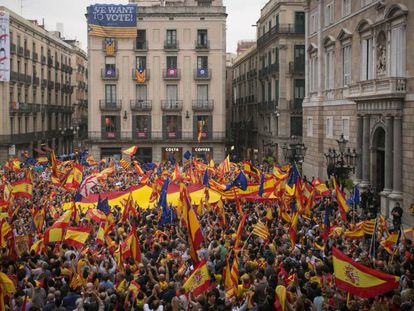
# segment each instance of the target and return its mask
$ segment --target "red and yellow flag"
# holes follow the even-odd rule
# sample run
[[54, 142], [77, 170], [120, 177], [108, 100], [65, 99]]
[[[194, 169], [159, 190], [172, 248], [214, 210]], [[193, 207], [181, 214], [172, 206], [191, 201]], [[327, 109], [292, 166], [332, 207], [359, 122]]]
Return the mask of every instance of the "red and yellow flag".
[[195, 267], [195, 268], [189, 277], [183, 285], [183, 287], [187, 293], [193, 293], [195, 297], [196, 297], [208, 290], [210, 286], [210, 281], [211, 281], [207, 266], [205, 258]]
[[370, 298], [381, 295], [394, 289], [399, 286], [399, 277], [381, 272], [367, 267], [352, 260], [336, 248], [332, 247], [333, 262], [335, 277], [335, 283], [338, 288], [348, 292], [356, 296], [364, 298]]
[[262, 223], [261, 221], [258, 221], [258, 223], [254, 225], [254, 227], [251, 233], [259, 237], [265, 241], [267, 241], [269, 238], [269, 231], [267, 225]]
[[236, 234], [236, 238], [234, 246], [235, 251], [236, 250], [238, 249], [238, 245], [241, 238], [241, 236], [243, 232], [244, 224], [246, 220], [248, 212], [246, 211], [243, 215], [243, 216], [239, 224]]
[[132, 225], [132, 227], [131, 231], [128, 236], [121, 245], [121, 255], [122, 259], [125, 259], [129, 257], [133, 258], [137, 264], [138, 263], [141, 262], [141, 253], [139, 241], [137, 235], [136, 229], [134, 225]]
[[297, 226], [298, 222], [298, 218], [299, 214], [297, 213], [295, 213], [293, 217], [291, 225], [289, 229], [289, 235], [291, 243], [292, 249], [292, 251], [295, 247], [296, 239]]
[[83, 247], [88, 238], [91, 231], [89, 228], [81, 227], [68, 227], [65, 234], [64, 243], [65, 243], [75, 248], [79, 249]]
[[1, 272], [0, 273], [0, 310], [6, 310], [6, 308], [4, 304], [4, 297], [7, 295], [12, 295], [16, 293], [16, 289], [15, 285], [11, 279], [5, 274]]
[[31, 181], [29, 180], [19, 180], [21, 181], [14, 182], [12, 185], [12, 193], [14, 197], [18, 197], [19, 196], [27, 198], [32, 198], [32, 194], [33, 186]]
[[349, 210], [349, 207], [346, 201], [344, 193], [341, 190], [337, 184], [336, 180], [337, 179], [333, 178], [333, 184], [335, 191], [336, 198], [340, 212], [341, 216], [344, 221], [346, 220], [346, 216]]

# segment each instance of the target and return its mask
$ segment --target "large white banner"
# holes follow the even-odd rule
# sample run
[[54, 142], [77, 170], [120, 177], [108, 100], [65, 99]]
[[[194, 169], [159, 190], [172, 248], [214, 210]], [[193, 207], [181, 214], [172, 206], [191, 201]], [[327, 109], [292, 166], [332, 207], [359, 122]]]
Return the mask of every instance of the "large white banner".
[[9, 12], [0, 11], [0, 82], [8, 82], [10, 79], [10, 44], [9, 23]]

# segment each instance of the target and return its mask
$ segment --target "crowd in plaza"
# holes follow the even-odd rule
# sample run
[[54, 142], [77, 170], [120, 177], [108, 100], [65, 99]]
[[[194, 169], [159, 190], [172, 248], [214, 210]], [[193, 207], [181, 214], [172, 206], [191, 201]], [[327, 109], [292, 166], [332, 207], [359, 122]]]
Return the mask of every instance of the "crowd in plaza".
[[[0, 310], [100, 310], [175, 310], [316, 310], [414, 310], [414, 265], [412, 236], [401, 228], [402, 209], [397, 206], [393, 211], [394, 223], [376, 215], [375, 200], [363, 196], [360, 203], [352, 202], [344, 215], [333, 186], [297, 176], [294, 195], [286, 194], [294, 167], [282, 168], [264, 163], [243, 164], [229, 163], [223, 170], [223, 164], [202, 163], [191, 158], [180, 166], [171, 163], [144, 165], [136, 162], [108, 160], [94, 163], [82, 161], [78, 158], [60, 163], [55, 158], [47, 165], [31, 164], [11, 160], [1, 167], [0, 216]], [[333, 260], [333, 247], [360, 265], [399, 277], [395, 288], [370, 298], [364, 298], [336, 287]], [[126, 194], [139, 185], [151, 186], [152, 206], [140, 206], [139, 199], [131, 201], [131, 196], [123, 203], [101, 209], [102, 201], [111, 191]], [[183, 195], [188, 194], [194, 182], [205, 194], [204, 201], [186, 206], [195, 212], [202, 239], [198, 247], [194, 248], [189, 226], [190, 216], [185, 217]], [[75, 227], [87, 228], [87, 238], [78, 245], [61, 240], [47, 243], [46, 237], [57, 224], [64, 223], [63, 231]], [[262, 175], [266, 180], [275, 179], [269, 196], [268, 188], [258, 196], [257, 190], [244, 197], [239, 183], [233, 183], [231, 189], [216, 189], [214, 185], [231, 183], [243, 170], [250, 185], [263, 186]], [[97, 183], [86, 189], [89, 196], [99, 195], [99, 205], [91, 205], [105, 215], [105, 220], [99, 220], [79, 205], [88, 199], [79, 194], [86, 178], [96, 176]], [[166, 180], [180, 187], [178, 204], [162, 202]], [[207, 266], [208, 276], [198, 288], [188, 289], [188, 281], [197, 267]], [[15, 185], [28, 180], [33, 184], [30, 195], [13, 190]], [[82, 181], [77, 183], [65, 181], [77, 165], [81, 167]], [[207, 191], [223, 194], [218, 201], [213, 203]], [[384, 243], [392, 234], [398, 237], [393, 243]], [[129, 242], [131, 237], [136, 237], [135, 250]], [[365, 290], [370, 284], [358, 284], [358, 279], [355, 284]], [[363, 226], [375, 224], [371, 230]], [[201, 280], [196, 278], [192, 282], [196, 284]]]

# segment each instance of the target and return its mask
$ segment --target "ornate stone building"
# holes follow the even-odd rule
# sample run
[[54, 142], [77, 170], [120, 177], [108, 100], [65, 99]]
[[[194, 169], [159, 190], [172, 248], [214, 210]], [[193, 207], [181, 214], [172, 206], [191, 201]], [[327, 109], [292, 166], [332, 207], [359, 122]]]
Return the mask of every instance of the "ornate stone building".
[[390, 212], [398, 201], [404, 206], [404, 223], [412, 225], [413, 219], [409, 214], [408, 208], [414, 201], [414, 79], [414, 63], [411, 56], [414, 46], [414, 42], [409, 39], [414, 30], [414, 2], [409, 0], [319, 0], [308, 0], [306, 10], [306, 59], [306, 95], [303, 105], [304, 142], [308, 149], [303, 168], [304, 175], [327, 178], [324, 154], [331, 148], [337, 148], [336, 140], [342, 133], [349, 142], [349, 147], [356, 148], [358, 159], [354, 179], [364, 187], [371, 186], [381, 197], [381, 212], [390, 218]]

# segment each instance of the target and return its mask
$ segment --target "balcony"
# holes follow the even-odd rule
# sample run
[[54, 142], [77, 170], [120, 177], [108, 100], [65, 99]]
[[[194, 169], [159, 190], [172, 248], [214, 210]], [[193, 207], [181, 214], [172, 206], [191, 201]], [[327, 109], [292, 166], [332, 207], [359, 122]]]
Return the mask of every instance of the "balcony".
[[269, 67], [265, 67], [260, 70], [259, 71], [259, 79], [262, 79], [266, 77], [269, 73]]
[[31, 54], [30, 50], [26, 49], [24, 51], [24, 56], [26, 59], [30, 59]]
[[122, 107], [122, 101], [120, 100], [113, 100], [111, 101], [103, 99], [101, 100], [99, 100], [100, 110], [103, 111], [120, 111]]
[[10, 74], [10, 81], [15, 82], [19, 81], [18, 80], [18, 73], [13, 71], [11, 71]]
[[115, 54], [116, 51], [117, 53], [117, 48], [118, 44], [117, 40], [113, 39], [113, 49], [112, 51], [112, 46], [106, 44], [106, 40], [102, 40], [102, 51], [106, 53], [107, 56], [111, 56]]
[[17, 55], [23, 57], [24, 55], [24, 48], [22, 47], [18, 47], [17, 50]]
[[141, 70], [137, 69], [132, 69], [132, 80], [134, 80], [138, 83], [144, 83], [150, 80], [150, 70], [148, 69]]
[[151, 111], [152, 109], [152, 100], [135, 99], [130, 101], [130, 107], [131, 111]]
[[302, 110], [302, 106], [303, 98], [296, 98], [293, 100], [289, 101], [289, 107], [291, 111], [297, 111]]
[[46, 79], [42, 79], [41, 82], [41, 88], [46, 88], [47, 86], [47, 80]]
[[37, 62], [38, 60], [38, 53], [34, 52], [32, 52], [32, 58], [34, 62]]
[[39, 86], [40, 80], [38, 77], [34, 76], [33, 77], [33, 86]]
[[36, 112], [36, 104], [27, 103], [17, 102], [11, 102], [10, 105], [10, 113], [29, 113]]
[[17, 51], [16, 46], [16, 44], [11, 43], [10, 46], [10, 53], [12, 54], [16, 54], [16, 49]]
[[175, 111], [181, 111], [182, 109], [183, 104], [183, 100], [168, 99], [166, 100], [161, 100], [161, 109], [164, 111], [170, 111], [168, 112]]
[[57, 71], [60, 67], [60, 63], [57, 61], [55, 61], [55, 68]]
[[25, 84], [30, 85], [32, 82], [32, 76], [28, 75], [25, 75]]
[[210, 48], [210, 41], [208, 40], [204, 41], [195, 41], [195, 49], [198, 51], [208, 51]]
[[275, 39], [278, 35], [285, 34], [293, 35], [292, 34], [304, 35], [304, 27], [300, 25], [290, 24], [277, 24], [264, 34], [257, 40], [257, 45], [259, 49]]
[[47, 63], [48, 67], [52, 67], [53, 65], [53, 58], [52, 57], [48, 57], [47, 59]]
[[255, 69], [253, 69], [247, 72], [247, 79], [252, 79], [257, 77], [257, 70]]
[[212, 70], [207, 68], [199, 68], [194, 70], [194, 79], [197, 80], [210, 80], [211, 78], [211, 74]]
[[175, 69], [172, 68], [168, 69], [164, 69], [163, 72], [163, 76], [164, 80], [180, 80], [181, 78], [181, 73], [179, 69]]
[[290, 62], [289, 65], [289, 73], [294, 74], [304, 74], [305, 72], [305, 63], [303, 62]]
[[42, 65], [46, 65], [46, 57], [45, 56], [41, 56], [41, 63]]
[[277, 106], [275, 102], [276, 101], [264, 101], [259, 103], [258, 106], [259, 113], [268, 113], [272, 112], [276, 110]]
[[214, 100], [206, 100], [198, 99], [192, 101], [192, 107], [193, 111], [213, 111], [214, 109]]
[[134, 50], [138, 52], [144, 52], [148, 50], [148, 41], [142, 41], [144, 42], [140, 41], [134, 40]]
[[22, 73], [18, 73], [18, 81], [21, 83], [25, 83], [26, 81], [26, 75]]
[[52, 81], [48, 81], [48, 90], [50, 90], [54, 89], [54, 82]]
[[171, 41], [165, 40], [164, 43], [164, 50], [167, 51], [178, 51], [179, 47], [179, 43], [177, 39], [177, 41]]
[[119, 76], [119, 70], [116, 68], [105, 68], [101, 69], [101, 79], [104, 80], [118, 80]]
[[[98, 131], [94, 132], [89, 132], [88, 135], [90, 140], [99, 142], [100, 141], [104, 142], [106, 141], [115, 140], [125, 142], [132, 142], [138, 140], [142, 140], [147, 139], [150, 141], [164, 141], [179, 140], [180, 142], [197, 143], [197, 138], [198, 134], [194, 131], [183, 131], [179, 129], [175, 131], [152, 131], [151, 132], [149, 128], [147, 131], [124, 131], [102, 132]], [[225, 142], [225, 132], [208, 131], [203, 134], [202, 141], [207, 142]]]
[[[386, 77], [388, 78], [365, 80], [367, 81], [360, 81], [355, 84], [348, 85], [347, 98], [353, 100], [374, 99], [397, 98], [404, 98], [407, 92], [406, 83], [406, 79], [402, 77]], [[344, 89], [344, 94], [346, 91]]]
[[279, 72], [279, 63], [275, 63], [271, 64], [268, 68], [268, 74], [275, 74]]
[[55, 84], [55, 91], [59, 91], [61, 87], [61, 84], [57, 82]]

